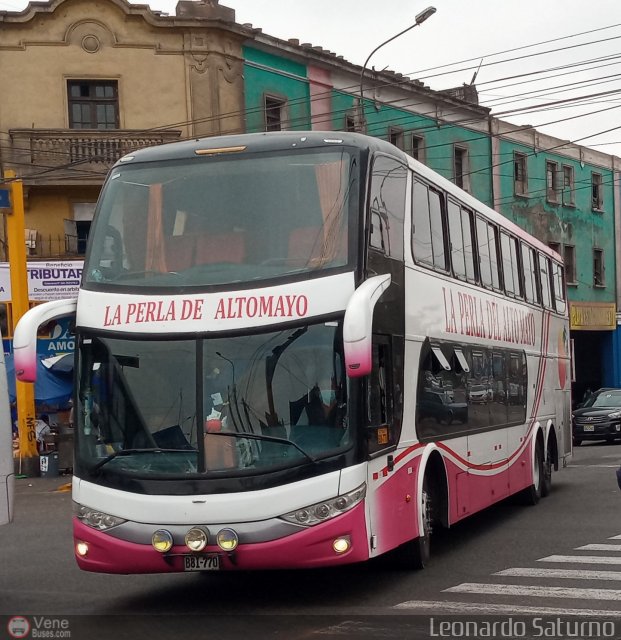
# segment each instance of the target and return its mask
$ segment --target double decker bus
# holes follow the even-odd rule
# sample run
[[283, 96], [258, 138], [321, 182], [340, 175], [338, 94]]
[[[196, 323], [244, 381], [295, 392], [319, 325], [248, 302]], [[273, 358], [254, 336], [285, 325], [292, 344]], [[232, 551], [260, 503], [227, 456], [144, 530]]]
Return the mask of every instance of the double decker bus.
[[567, 315], [561, 257], [520, 228], [387, 142], [352, 132], [278, 132], [199, 139], [140, 150], [122, 158], [110, 171], [96, 209], [78, 299], [39, 304], [21, 319], [14, 336], [15, 363], [21, 379], [33, 379], [36, 327], [53, 318], [75, 314], [75, 454], [73, 487], [75, 556], [82, 570], [112, 573], [138, 573], [319, 567], [364, 561], [390, 551], [401, 566], [423, 567], [429, 558], [431, 534], [515, 493], [534, 503], [550, 491], [551, 475], [571, 453]]

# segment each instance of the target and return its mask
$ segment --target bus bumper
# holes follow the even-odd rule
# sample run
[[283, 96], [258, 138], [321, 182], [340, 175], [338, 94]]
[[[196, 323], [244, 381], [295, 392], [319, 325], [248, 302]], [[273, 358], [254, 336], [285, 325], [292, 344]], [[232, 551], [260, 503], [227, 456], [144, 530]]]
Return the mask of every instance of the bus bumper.
[[[297, 533], [275, 540], [251, 544], [240, 544], [234, 552], [227, 553], [212, 545], [205, 548], [200, 554], [217, 554], [220, 558], [219, 566], [221, 571], [309, 568], [347, 564], [363, 561], [369, 559], [369, 545], [365, 517], [364, 501], [350, 511], [327, 522], [301, 530]], [[184, 572], [184, 556], [193, 555], [188, 549], [180, 545], [175, 546], [167, 553], [159, 553], [152, 546], [118, 539], [106, 533], [90, 528], [73, 518], [74, 552], [79, 569], [93, 572], [127, 574]], [[334, 540], [348, 536], [352, 546], [343, 553], [336, 552], [333, 547]], [[87, 549], [85, 556], [77, 552], [78, 546], [83, 550], [85, 544]], [[154, 531], [165, 526], [153, 525]]]

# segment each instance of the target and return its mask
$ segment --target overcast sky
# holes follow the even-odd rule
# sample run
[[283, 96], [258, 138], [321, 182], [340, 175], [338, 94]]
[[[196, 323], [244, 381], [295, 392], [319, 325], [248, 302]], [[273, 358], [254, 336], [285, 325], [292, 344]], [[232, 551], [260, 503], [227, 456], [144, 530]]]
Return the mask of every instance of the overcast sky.
[[[325, 48], [360, 66], [375, 47], [414, 23], [414, 17], [431, 3], [438, 11], [424, 23], [381, 48], [368, 64], [378, 69], [388, 68], [423, 81], [434, 90], [470, 83], [479, 66], [476, 81], [481, 104], [492, 108], [492, 113], [517, 124], [528, 124], [557, 137], [621, 156], [621, 0], [593, 0], [589, 3], [578, 0], [349, 0], [220, 0], [221, 4], [235, 9], [237, 23], [249, 23], [269, 34], [283, 39], [294, 38]], [[174, 15], [177, 0], [149, 0], [150, 7]], [[0, 1], [0, 10], [21, 10], [28, 4], [21, 0]], [[526, 107], [532, 107], [529, 113], [515, 113]], [[560, 103], [573, 98], [573, 103]]]

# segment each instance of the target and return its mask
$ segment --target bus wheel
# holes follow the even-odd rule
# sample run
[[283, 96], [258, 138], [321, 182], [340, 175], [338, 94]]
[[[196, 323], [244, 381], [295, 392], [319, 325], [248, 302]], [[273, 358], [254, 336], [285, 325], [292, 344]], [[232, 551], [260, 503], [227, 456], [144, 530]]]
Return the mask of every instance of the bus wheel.
[[546, 456], [543, 465], [543, 471], [541, 487], [541, 496], [545, 497], [549, 495], [551, 491], [552, 483], [553, 461], [553, 449], [549, 439], [546, 451]]
[[542, 495], [542, 487], [544, 475], [544, 463], [543, 448], [539, 440], [536, 444], [534, 461], [533, 466], [533, 484], [522, 492], [523, 503], [529, 505], [536, 505], [539, 501]]
[[419, 570], [425, 568], [429, 561], [430, 557], [430, 544], [432, 528], [432, 493], [430, 490], [428, 477], [424, 476], [420, 508], [422, 513], [423, 535], [420, 536], [404, 544], [397, 550], [395, 566], [401, 569], [414, 570]]

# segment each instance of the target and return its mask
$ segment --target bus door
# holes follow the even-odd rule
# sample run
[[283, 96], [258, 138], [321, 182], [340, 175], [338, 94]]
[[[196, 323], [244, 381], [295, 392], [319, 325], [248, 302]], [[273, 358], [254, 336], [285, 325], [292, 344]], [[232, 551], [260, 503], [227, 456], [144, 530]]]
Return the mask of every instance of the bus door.
[[413, 493], [413, 475], [396, 471], [395, 464], [401, 432], [403, 412], [403, 339], [396, 337], [374, 335], [372, 346], [372, 370], [363, 383], [366, 391], [366, 433], [368, 460], [368, 493], [367, 506], [371, 537], [371, 555], [379, 554], [400, 544], [413, 537], [415, 522], [415, 501], [407, 502], [397, 497]]

